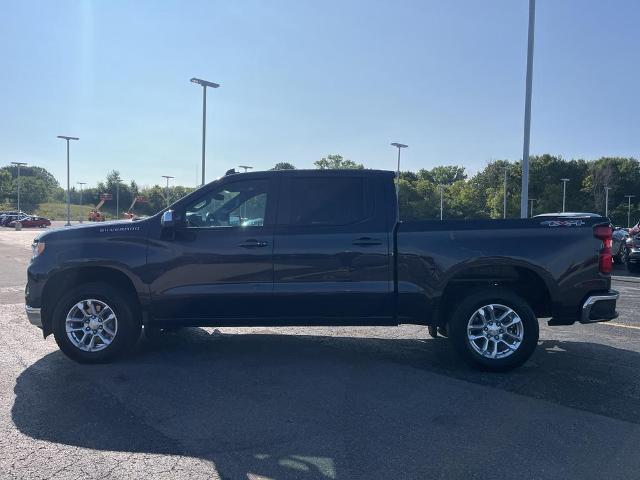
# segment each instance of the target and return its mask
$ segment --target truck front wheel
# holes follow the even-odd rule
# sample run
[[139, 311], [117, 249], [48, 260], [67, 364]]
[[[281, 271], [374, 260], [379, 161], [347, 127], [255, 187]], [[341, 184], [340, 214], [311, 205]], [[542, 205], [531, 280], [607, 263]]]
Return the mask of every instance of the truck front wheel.
[[53, 331], [56, 342], [61, 350], [70, 358], [83, 363], [98, 363], [110, 361], [139, 338], [141, 327], [130, 298], [119, 290], [106, 283], [89, 283], [73, 289], [61, 297], [53, 311]]
[[451, 317], [448, 328], [450, 338], [454, 347], [465, 360], [475, 366], [486, 370], [497, 371], [505, 371], [518, 367], [527, 361], [535, 350], [539, 336], [539, 327], [537, 318], [526, 301], [509, 290], [498, 288], [490, 288], [475, 291], [464, 299], [457, 307]]

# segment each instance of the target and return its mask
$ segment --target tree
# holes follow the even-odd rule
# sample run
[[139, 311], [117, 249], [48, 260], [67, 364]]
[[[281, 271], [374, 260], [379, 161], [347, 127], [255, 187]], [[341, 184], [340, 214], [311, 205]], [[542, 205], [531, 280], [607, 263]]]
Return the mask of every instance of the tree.
[[[52, 200], [60, 186], [54, 176], [44, 168], [36, 166], [21, 166], [20, 170], [21, 184], [21, 202], [29, 209], [40, 203], [47, 201]], [[14, 165], [8, 165], [0, 169], [0, 188], [2, 192], [0, 196], [13, 197], [17, 197], [17, 185], [18, 167]], [[7, 173], [9, 176], [9, 185], [7, 182]], [[28, 190], [33, 188], [32, 193]]]
[[4, 169], [0, 169], [0, 202], [10, 198], [12, 194], [12, 179], [11, 175], [8, 171]]
[[345, 159], [340, 155], [332, 154], [333, 155], [328, 155], [320, 160], [314, 162], [314, 165], [319, 169], [362, 169], [365, 167], [361, 164], [359, 164], [351, 160]]
[[297, 168], [292, 164], [288, 162], [279, 162], [270, 170], [292, 170]]
[[449, 185], [461, 180], [465, 180], [467, 177], [465, 173], [465, 168], [460, 166], [438, 166], [429, 170], [421, 169], [418, 173], [419, 177], [430, 181], [433, 183], [438, 184]]

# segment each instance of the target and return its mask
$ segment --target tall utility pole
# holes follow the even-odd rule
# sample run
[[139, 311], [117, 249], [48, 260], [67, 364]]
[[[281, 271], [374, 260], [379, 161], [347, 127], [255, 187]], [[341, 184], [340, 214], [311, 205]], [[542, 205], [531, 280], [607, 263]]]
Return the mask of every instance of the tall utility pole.
[[17, 207], [18, 215], [19, 215], [21, 211], [20, 206], [20, 191], [21, 183], [20, 170], [21, 166], [25, 166], [28, 164], [24, 162], [11, 162], [11, 164], [17, 166]]
[[562, 178], [561, 180], [563, 184], [563, 192], [562, 209], [563, 214], [565, 211], [566, 191], [566, 183], [571, 180], [567, 178]]
[[206, 136], [206, 97], [207, 87], [215, 88], [219, 88], [219, 84], [200, 79], [194, 77], [190, 79], [191, 82], [203, 86], [203, 92], [202, 133], [202, 174], [201, 185], [205, 185], [205, 158]]
[[397, 219], [399, 220], [400, 216], [399, 215], [399, 191], [400, 171], [401, 149], [409, 146], [404, 144], [394, 142], [389, 145], [397, 148], [398, 152], [397, 159], [396, 182], [396, 195], [397, 199], [396, 203], [397, 211]]
[[69, 149], [69, 140], [79, 140], [79, 137], [61, 136], [56, 136], [58, 138], [66, 140], [67, 167], [67, 198], [66, 215], [67, 219], [66, 226], [71, 226], [70, 219], [70, 172]]
[[635, 197], [635, 195], [625, 195], [625, 199], [626, 197], [628, 200], [628, 215], [627, 213], [628, 227], [626, 228], [630, 228], [630, 214], [631, 202], [631, 198]]
[[524, 136], [523, 146], [522, 169], [521, 202], [521, 218], [527, 218], [527, 212], [529, 173], [529, 158], [530, 136], [531, 114], [532, 81], [533, 67], [534, 40], [535, 20], [535, 0], [529, 0], [528, 46], [527, 51], [526, 88], [525, 99]]
[[506, 219], [507, 203], [507, 180], [508, 170], [509, 169], [505, 168], [504, 173], [504, 183], [503, 187], [504, 191], [503, 200], [503, 219]]
[[534, 198], [529, 198], [530, 210], [530, 216], [533, 217], [534, 211], [534, 202], [538, 200]]
[[162, 177], [166, 179], [166, 188], [165, 192], [166, 202], [167, 208], [169, 205], [169, 180], [175, 178], [174, 176], [162, 175]]
[[439, 185], [440, 189], [440, 219], [442, 222], [443, 218], [443, 197], [444, 185], [441, 184]]
[[613, 187], [609, 187], [605, 186], [604, 188], [605, 192], [605, 217], [608, 217], [608, 206], [609, 190]]

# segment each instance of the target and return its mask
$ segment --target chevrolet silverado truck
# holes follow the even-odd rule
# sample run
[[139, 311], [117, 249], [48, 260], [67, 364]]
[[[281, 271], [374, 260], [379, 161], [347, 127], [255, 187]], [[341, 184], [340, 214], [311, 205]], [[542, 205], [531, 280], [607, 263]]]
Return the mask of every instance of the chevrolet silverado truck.
[[610, 288], [612, 226], [607, 218], [575, 217], [491, 220], [399, 221], [393, 172], [370, 170], [290, 170], [229, 174], [189, 194], [153, 217], [138, 221], [120, 221], [55, 229], [41, 234], [33, 242], [33, 257], [27, 271], [26, 304], [27, 318], [47, 336], [53, 334], [60, 349], [74, 360], [91, 363], [111, 360], [136, 342], [143, 328], [149, 332], [185, 326], [394, 326], [401, 324], [425, 325], [430, 335], [448, 337], [453, 347], [470, 363], [488, 370], [503, 371], [523, 364], [536, 349], [539, 333], [538, 318], [548, 319], [549, 326], [599, 322], [615, 318], [618, 293]]

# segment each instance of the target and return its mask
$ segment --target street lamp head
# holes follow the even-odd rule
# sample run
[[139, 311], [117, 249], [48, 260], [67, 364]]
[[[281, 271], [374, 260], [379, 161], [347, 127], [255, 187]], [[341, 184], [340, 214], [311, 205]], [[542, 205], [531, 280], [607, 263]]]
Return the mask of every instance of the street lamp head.
[[79, 137], [63, 136], [60, 135], [56, 137], [58, 138], [68, 140], [79, 140]]
[[12, 165], [20, 166], [24, 166], [28, 164], [25, 162], [11, 162]]
[[401, 148], [406, 148], [409, 146], [404, 144], [403, 144], [395, 142], [390, 145], [400, 149]]
[[172, 179], [176, 177], [172, 176], [162, 175], [162, 177], [168, 179]]
[[195, 78], [190, 78], [190, 82], [201, 85], [201, 86], [205, 87], [218, 88], [220, 85], [216, 83], [193, 77]]
[[245, 174], [246, 172], [246, 171], [254, 168], [253, 166], [241, 165], [239, 165], [239, 168], [241, 168], [245, 169]]
[[561, 178], [560, 180], [563, 182], [567, 182], [571, 180], [567, 178]]

